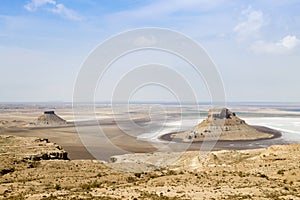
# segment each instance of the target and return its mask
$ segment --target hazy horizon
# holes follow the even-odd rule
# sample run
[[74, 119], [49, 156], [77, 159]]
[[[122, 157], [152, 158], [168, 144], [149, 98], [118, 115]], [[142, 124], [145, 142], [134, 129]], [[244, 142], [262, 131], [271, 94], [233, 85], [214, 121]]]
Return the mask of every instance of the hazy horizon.
[[[210, 105], [213, 103], [208, 101], [190, 102], [180, 101], [182, 102], [168, 101], [133, 101], [129, 102], [125, 101], [118, 101], [112, 103], [121, 104], [144, 104], [156, 104], [154, 103], [163, 104], [189, 104]], [[227, 105], [234, 104], [255, 104], [259, 105], [270, 104], [296, 104], [300, 104], [300, 101], [227, 101], [225, 102]], [[70, 101], [58, 101], [52, 100], [54, 101], [5, 101], [0, 101], [0, 104], [33, 104], [37, 103], [46, 104], [61, 104], [59, 103], [67, 104], [71, 104], [74, 102]], [[111, 102], [109, 101], [97, 101], [93, 102], [78, 102], [78, 104], [82, 103], [83, 104], [87, 103], [92, 104], [90, 103], [101, 104], [111, 104]]]

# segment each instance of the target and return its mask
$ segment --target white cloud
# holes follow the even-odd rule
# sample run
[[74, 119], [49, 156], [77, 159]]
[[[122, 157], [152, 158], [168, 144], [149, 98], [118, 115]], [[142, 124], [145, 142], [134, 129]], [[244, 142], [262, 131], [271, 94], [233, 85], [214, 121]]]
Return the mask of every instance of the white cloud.
[[56, 3], [55, 8], [50, 9], [51, 12], [55, 14], [57, 14], [65, 18], [73, 20], [79, 20], [77, 21], [81, 20], [81, 17], [76, 14], [73, 10], [67, 8], [62, 4], [57, 4]]
[[48, 4], [55, 5], [56, 5], [56, 2], [53, 0], [31, 0], [33, 1], [29, 2], [25, 5], [24, 6], [25, 9], [32, 12], [38, 9], [38, 8]]
[[251, 46], [251, 50], [255, 52], [256, 53], [265, 54], [263, 53], [272, 54], [283, 54], [288, 53], [295, 49], [300, 43], [300, 41], [296, 36], [288, 35], [286, 36], [277, 42], [273, 42], [257, 41]]
[[299, 38], [298, 40], [296, 36], [291, 36], [289, 35], [285, 37], [282, 40], [281, 39], [279, 44], [288, 49], [292, 49], [296, 47], [299, 43]]
[[54, 0], [31, 0], [33, 1], [29, 2], [25, 5], [24, 6], [25, 9], [31, 12], [33, 12], [37, 10], [38, 8], [43, 7], [48, 11], [61, 16], [67, 19], [74, 20], [78, 20], [78, 21], [82, 19], [76, 12], [70, 9], [65, 7], [63, 4], [59, 3], [58, 3]]
[[260, 33], [262, 28], [267, 24], [265, 19], [264, 14], [261, 10], [254, 10], [251, 6], [241, 12], [241, 16], [242, 18], [240, 22], [235, 26], [233, 30], [237, 35], [237, 41], [244, 43], [254, 52], [260, 54], [285, 54], [290, 52], [294, 50], [298, 46], [300, 42], [297, 37], [292, 35], [288, 35], [276, 42], [272, 42], [266, 41]]
[[237, 33], [238, 38], [238, 41], [242, 41], [246, 40], [250, 38], [257, 37], [261, 28], [265, 25], [264, 15], [262, 11], [258, 10], [254, 10], [250, 7], [248, 7], [248, 8], [242, 11], [241, 14], [242, 18], [241, 22], [236, 25], [233, 30]]

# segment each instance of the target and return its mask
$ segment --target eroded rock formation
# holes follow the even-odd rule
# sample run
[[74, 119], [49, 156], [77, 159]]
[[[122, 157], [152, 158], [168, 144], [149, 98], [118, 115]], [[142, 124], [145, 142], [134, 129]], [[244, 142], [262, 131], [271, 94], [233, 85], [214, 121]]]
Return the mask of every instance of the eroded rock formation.
[[191, 129], [182, 133], [174, 134], [174, 138], [180, 138], [184, 141], [192, 141], [213, 140], [219, 140], [217, 139], [226, 140], [252, 140], [256, 139], [269, 138], [273, 136], [265, 131], [261, 131], [259, 127], [250, 126], [243, 120], [237, 117], [235, 113], [226, 108], [213, 108], [215, 109], [210, 109], [208, 113], [208, 117], [199, 124]]
[[39, 126], [53, 126], [62, 125], [66, 124], [66, 120], [65, 120], [60, 117], [56, 115], [54, 111], [45, 111], [43, 115], [42, 115], [37, 119], [37, 123], [35, 123]]

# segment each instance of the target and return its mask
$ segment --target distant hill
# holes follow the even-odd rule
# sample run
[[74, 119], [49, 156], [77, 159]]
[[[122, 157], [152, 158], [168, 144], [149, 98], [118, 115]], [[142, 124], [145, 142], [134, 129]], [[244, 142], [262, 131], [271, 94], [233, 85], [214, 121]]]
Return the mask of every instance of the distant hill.
[[45, 111], [44, 114], [39, 117], [38, 116], [37, 122], [37, 126], [51, 126], [62, 125], [66, 124], [66, 120], [65, 120], [60, 117], [56, 115], [54, 111]]
[[199, 124], [191, 129], [182, 133], [174, 134], [173, 137], [182, 139], [184, 141], [188, 142], [192, 141], [215, 140], [253, 140], [258, 139], [269, 138], [273, 137], [273, 132], [266, 129], [262, 127], [258, 127], [249, 125], [243, 120], [237, 117], [235, 113], [226, 108], [215, 108], [208, 111], [208, 117]]

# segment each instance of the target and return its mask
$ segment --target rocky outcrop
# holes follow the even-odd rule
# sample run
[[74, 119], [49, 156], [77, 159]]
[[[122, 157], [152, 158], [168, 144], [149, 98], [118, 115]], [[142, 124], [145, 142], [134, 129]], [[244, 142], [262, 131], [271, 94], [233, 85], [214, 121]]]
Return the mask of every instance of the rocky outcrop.
[[33, 160], [33, 161], [46, 160], [51, 160], [55, 159], [64, 160], [68, 160], [68, 156], [67, 152], [41, 152], [39, 153], [25, 157], [24, 159]]
[[37, 120], [36, 125], [39, 126], [55, 126], [64, 125], [66, 124], [66, 120], [65, 120], [60, 117], [56, 115], [54, 111], [45, 111], [43, 115], [40, 116]]
[[248, 125], [245, 121], [237, 117], [235, 113], [226, 108], [215, 108], [208, 111], [208, 117], [199, 124], [191, 129], [182, 133], [174, 134], [173, 137], [175, 138], [179, 138], [186, 142], [193, 141], [214, 140], [252, 140], [266, 138], [271, 138], [273, 135], [269, 133], [261, 131], [256, 127]]
[[52, 160], [56, 159], [63, 160], [68, 160], [68, 153], [59, 146], [54, 143], [49, 142], [48, 139], [41, 139], [33, 137], [28, 137], [6, 136], [0, 136], [0, 158], [10, 155], [20, 160], [29, 160], [33, 161], [46, 160]]
[[0, 135], [0, 178], [8, 174], [12, 174], [16, 171], [20, 170], [21, 171], [27, 168], [35, 168], [39, 165], [41, 160], [69, 160], [67, 152], [65, 151], [59, 146], [53, 143], [51, 143], [46, 139], [41, 139], [33, 137], [23, 137]]

